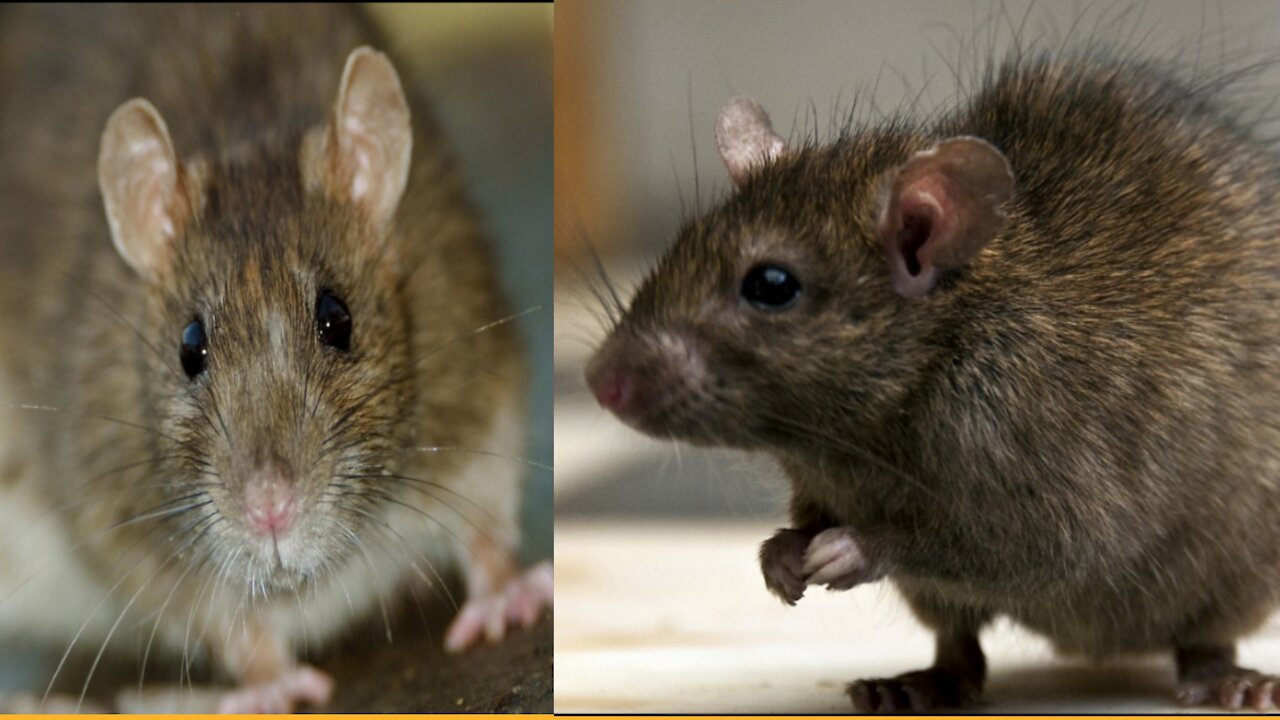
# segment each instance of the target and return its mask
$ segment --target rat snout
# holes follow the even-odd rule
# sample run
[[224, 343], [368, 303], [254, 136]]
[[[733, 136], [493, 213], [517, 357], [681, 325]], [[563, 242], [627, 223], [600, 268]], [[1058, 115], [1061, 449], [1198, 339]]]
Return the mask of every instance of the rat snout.
[[585, 369], [586, 380], [599, 404], [626, 422], [646, 432], [663, 432], [664, 414], [680, 398], [696, 391], [705, 375], [705, 362], [684, 338], [664, 332], [644, 341], [628, 338], [613, 339], [598, 352]]
[[251, 532], [266, 537], [277, 536], [289, 530], [296, 516], [296, 495], [293, 481], [284, 473], [274, 469], [256, 472], [246, 484], [244, 490], [244, 500], [247, 524]]
[[617, 414], [625, 413], [628, 407], [634, 402], [635, 394], [633, 390], [635, 386], [629, 371], [625, 368], [593, 363], [587, 370], [587, 381], [601, 406]]

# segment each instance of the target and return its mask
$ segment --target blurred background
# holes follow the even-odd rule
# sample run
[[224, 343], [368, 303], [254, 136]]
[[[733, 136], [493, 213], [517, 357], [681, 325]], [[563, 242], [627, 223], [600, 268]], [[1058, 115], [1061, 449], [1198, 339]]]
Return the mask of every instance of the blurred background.
[[[816, 130], [823, 136], [857, 93], [861, 108], [890, 110], [913, 103], [919, 115], [949, 105], [957, 90], [953, 67], [965, 73], [988, 58], [1001, 58], [1016, 38], [1024, 46], [1082, 48], [1092, 37], [1202, 73], [1268, 60], [1240, 86], [1243, 101], [1268, 109], [1280, 90], [1280, 4], [1260, 0], [1116, 4], [1080, 2], [886, 0], [779, 2], [768, 0], [562, 0], [557, 3], [555, 137], [555, 481], [557, 585], [557, 711], [846, 712], [843, 684], [858, 676], [889, 675], [927, 665], [932, 643], [886, 586], [875, 586], [840, 595], [811, 592], [797, 608], [784, 608], [764, 591], [755, 559], [757, 545], [785, 523], [786, 485], [769, 459], [643, 438], [597, 407], [582, 380], [583, 365], [604, 334], [597, 300], [582, 280], [597, 273], [586, 247], [592, 245], [626, 301], [645, 270], [673, 239], [687, 209], [708, 208], [731, 189], [713, 140], [713, 122], [726, 99], [747, 94], [763, 104], [782, 136]], [[1000, 626], [984, 637], [993, 658], [992, 696], [1007, 709], [1060, 710], [1065, 695], [1077, 709], [1169, 709], [1172, 667], [1164, 657], [1119, 672], [1062, 666], [1039, 639]], [[1273, 631], [1241, 649], [1280, 661], [1280, 634]], [[1055, 668], [1044, 676], [1019, 674], [1026, 667]], [[1265, 123], [1260, 136], [1279, 137], [1275, 123]]]

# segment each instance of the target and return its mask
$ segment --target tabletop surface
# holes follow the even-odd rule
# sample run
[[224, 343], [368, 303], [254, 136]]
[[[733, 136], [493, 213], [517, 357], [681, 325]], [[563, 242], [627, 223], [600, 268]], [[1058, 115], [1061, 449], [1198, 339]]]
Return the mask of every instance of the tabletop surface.
[[[796, 607], [787, 607], [764, 590], [755, 550], [776, 529], [758, 521], [667, 523], [576, 520], [556, 523], [556, 712], [848, 713], [850, 706], [842, 688], [856, 678], [892, 675], [926, 666], [932, 659], [932, 640], [890, 586], [880, 583], [837, 594], [813, 587]], [[1172, 702], [1173, 668], [1170, 656], [1120, 658], [1097, 664], [1079, 658], [1056, 658], [1045, 640], [1002, 620], [982, 634], [990, 672], [985, 704], [978, 712], [1042, 713], [1047, 712], [1179, 712]], [[1280, 623], [1276, 619], [1240, 646], [1240, 664], [1280, 672]]]

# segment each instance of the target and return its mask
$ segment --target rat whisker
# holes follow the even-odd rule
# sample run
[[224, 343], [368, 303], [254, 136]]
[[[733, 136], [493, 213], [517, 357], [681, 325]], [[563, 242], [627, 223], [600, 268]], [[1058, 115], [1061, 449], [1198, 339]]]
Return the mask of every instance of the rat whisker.
[[141, 595], [150, 585], [163, 569], [180, 556], [181, 550], [171, 555], [151, 574], [141, 584], [121, 610], [102, 642], [91, 664], [81, 689], [76, 708], [76, 715], [80, 712], [93, 677], [110, 642], [122, 621]]
[[503, 459], [521, 463], [532, 467], [550, 472], [555, 471], [552, 466], [526, 458], [507, 455], [490, 451], [463, 447], [426, 446], [405, 448], [404, 452], [432, 453], [447, 452], [457, 452], [474, 454]]
[[544, 307], [540, 305], [535, 305], [514, 313], [484, 324], [479, 327], [440, 344], [425, 353], [410, 361], [409, 365], [414, 366], [456, 344], [469, 339], [493, 329], [507, 324], [536, 312], [542, 311]]
[[187, 618], [183, 635], [183, 642], [179, 675], [178, 680], [178, 688], [180, 692], [184, 681], [194, 695], [194, 682], [191, 674], [193, 659], [191, 644], [192, 631], [197, 611], [201, 603], [204, 599], [210, 583], [223, 574], [219, 572], [206, 576], [199, 586], [187, 614]]
[[74, 414], [89, 419], [101, 420], [144, 431], [158, 437], [168, 440], [178, 446], [185, 445], [181, 441], [154, 428], [133, 422], [109, 416], [98, 415], [72, 410], [43, 405], [27, 404], [5, 404], [7, 409]]
[[[231, 451], [234, 452], [236, 446], [223, 416], [220, 410], [216, 395], [210, 385], [205, 395], [208, 401], [209, 406], [212, 410], [218, 422], [217, 429], [220, 429], [222, 437], [226, 440]], [[207, 413], [202, 409], [202, 414], [208, 422]], [[211, 421], [209, 426], [213, 427]]]
[[367, 511], [357, 510], [357, 512], [381, 530], [392, 533], [424, 563], [426, 564], [436, 582], [432, 583], [415, 564], [412, 566], [422, 580], [430, 586], [438, 585], [455, 613], [458, 611], [458, 604], [441, 576], [436, 569], [434, 565], [421, 551], [416, 549], [406, 538], [383, 519], [376, 517]]
[[[20, 528], [13, 535], [17, 537], [23, 537], [33, 528], [41, 522], [53, 518], [59, 513], [77, 507], [109, 493], [117, 493], [119, 488], [103, 488], [85, 489], [90, 485], [95, 484], [112, 476], [134, 468], [162, 461], [174, 456], [169, 456], [165, 458], [155, 458], [118, 467], [100, 474], [84, 482], [78, 489], [78, 498], [49, 508]], [[136, 486], [140, 489], [170, 488], [171, 484], [149, 484]], [[7, 537], [5, 543], [10, 542]]]
[[359, 411], [368, 404], [369, 400], [397, 384], [404, 382], [410, 377], [410, 373], [422, 362], [459, 343], [526, 316], [544, 309], [542, 305], [536, 305], [487, 323], [479, 327], [456, 336], [449, 340], [439, 344], [422, 354], [410, 360], [402, 371], [395, 373], [388, 379], [365, 394], [365, 400], [348, 409], [345, 414], [353, 414]]
[[205, 555], [198, 563], [189, 563], [186, 568], [173, 583], [170, 591], [158, 610], [144, 649], [139, 672], [138, 689], [139, 697], [143, 693], [145, 674], [152, 647], [164, 614], [186, 577], [194, 570], [201, 569], [210, 561], [212, 556]]
[[816, 435], [818, 439], [833, 449], [839, 451], [847, 452], [908, 483], [917, 489], [937, 498], [936, 491], [917, 478], [875, 454], [871, 450], [852, 441], [834, 434], [820, 427], [798, 422], [786, 415], [764, 411], [761, 416], [765, 420], [798, 432], [797, 439], [804, 441], [812, 439]]
[[309, 632], [307, 620], [307, 615], [304, 609], [299, 589], [296, 585], [292, 588], [302, 626], [302, 638], [303, 642], [302, 649], [302, 654], [305, 658], [309, 653]]
[[[488, 530], [476, 523], [473, 519], [438, 496], [430, 493], [428, 488], [420, 484], [410, 484], [406, 482], [414, 479], [397, 476], [382, 476], [388, 479], [404, 483], [409, 487], [417, 490], [451, 511], [470, 526], [477, 533], [490, 542], [497, 544], [496, 539], [491, 536]], [[375, 489], [367, 492], [382, 498], [386, 502], [406, 508], [433, 522], [458, 542], [460, 546], [465, 546], [462, 540], [448, 525], [428, 513], [424, 510], [401, 500], [380, 489]]]
[[609, 273], [594, 244], [584, 236], [583, 242], [598, 277], [609, 297], [612, 302], [612, 306], [606, 305], [613, 328], [616, 327], [626, 308], [625, 304], [622, 300], [615, 284]]
[[[600, 327], [606, 330], [616, 326], [618, 321], [617, 312], [614, 305], [607, 296], [605, 290], [600, 287], [600, 280], [590, 274], [571, 258], [569, 262], [580, 278], [582, 288], [584, 288], [593, 296], [595, 303], [582, 302], [582, 306], [590, 312]], [[557, 302], [558, 308], [561, 303]], [[600, 314], [601, 309], [604, 314]]]
[[[415, 550], [403, 535], [397, 532], [387, 521], [377, 518], [365, 511], [360, 511], [366, 518], [393, 533], [404, 542], [427, 567], [444, 593], [444, 598], [448, 601], [454, 612], [458, 612], [458, 602], [454, 600], [453, 593], [449, 591], [449, 586], [440, 575], [439, 571], [435, 569], [435, 564], [428, 559], [421, 551]], [[430, 585], [432, 584], [417, 566], [413, 564], [413, 568], [422, 580]]]
[[[373, 577], [376, 584], [381, 585], [381, 581], [372, 561], [369, 557], [362, 541], [346, 526], [340, 524], [339, 528], [357, 551]], [[385, 630], [385, 634], [388, 644], [392, 643], [393, 639], [389, 617], [382, 594], [378, 592], [377, 599]]]
[[[74, 550], [95, 539], [107, 533], [135, 524], [144, 520], [180, 515], [200, 506], [198, 505], [174, 508], [158, 513], [147, 511], [118, 522], [88, 535], [72, 545], [69, 549]], [[64, 558], [58, 558], [51, 561], [29, 575], [14, 586], [4, 595], [0, 597], [0, 606], [2, 606], [31, 582], [38, 578]], [[147, 531], [147, 535], [154, 531], [161, 525], [155, 525]]]
[[[498, 520], [492, 513], [462, 493], [443, 484], [434, 482], [421, 478], [395, 474], [382, 473], [374, 474], [345, 474], [337, 476], [346, 479], [365, 479], [376, 480], [383, 479], [392, 480], [407, 484], [412, 483], [422, 487], [441, 491], [461, 500], [484, 515], [487, 520], [496, 524]], [[429, 497], [443, 503], [439, 496], [428, 493]]]
[[[42, 697], [40, 707], [43, 708], [60, 674], [78, 641], [94, 617], [107, 601], [141, 563], [149, 558], [144, 551], [138, 558], [103, 595], [91, 610], [88, 616], [75, 633], [59, 661]], [[146, 537], [145, 533], [135, 541], [126, 552], [141, 546]]]

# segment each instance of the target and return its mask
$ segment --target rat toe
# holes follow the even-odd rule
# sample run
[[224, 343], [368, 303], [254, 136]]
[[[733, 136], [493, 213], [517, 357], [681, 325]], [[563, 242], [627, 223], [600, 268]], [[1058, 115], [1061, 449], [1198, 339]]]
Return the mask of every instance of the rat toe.
[[978, 683], [965, 676], [939, 668], [932, 668], [889, 678], [880, 678], [855, 681], [846, 688], [855, 710], [866, 713], [922, 712], [966, 707], [975, 703], [979, 695]]

